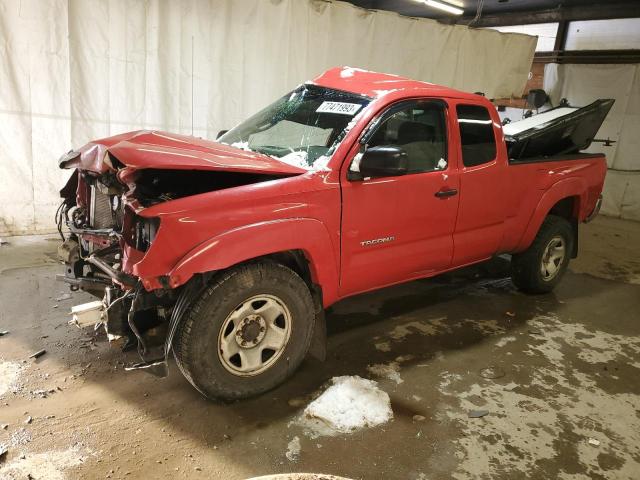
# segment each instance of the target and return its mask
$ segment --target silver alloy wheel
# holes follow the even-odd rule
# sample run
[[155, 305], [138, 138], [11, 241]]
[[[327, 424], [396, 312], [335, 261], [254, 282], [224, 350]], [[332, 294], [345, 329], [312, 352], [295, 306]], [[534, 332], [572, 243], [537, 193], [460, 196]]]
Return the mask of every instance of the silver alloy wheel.
[[282, 300], [275, 296], [263, 294], [254, 296], [239, 304], [229, 315], [225, 320], [220, 331], [218, 341], [218, 355], [223, 366], [231, 373], [238, 376], [252, 376], [262, 373], [274, 364], [282, 354], [289, 340], [291, 332], [291, 314]]
[[549, 281], [556, 277], [562, 266], [566, 253], [566, 248], [564, 239], [560, 236], [554, 236], [549, 242], [546, 247], [542, 256], [541, 266], [540, 267], [543, 280]]

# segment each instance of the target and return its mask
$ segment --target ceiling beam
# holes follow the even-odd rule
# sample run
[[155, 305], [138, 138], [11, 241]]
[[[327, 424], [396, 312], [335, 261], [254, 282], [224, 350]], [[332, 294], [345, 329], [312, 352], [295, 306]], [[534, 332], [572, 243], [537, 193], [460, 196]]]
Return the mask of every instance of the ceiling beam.
[[534, 58], [534, 63], [561, 63], [584, 64], [629, 64], [640, 63], [640, 50], [634, 50], [591, 50], [569, 51], [536, 52]]
[[565, 49], [567, 35], [568, 27], [569, 22], [565, 20], [558, 22], [558, 25], [554, 47], [554, 51], [561, 51]]
[[[550, 23], [566, 21], [595, 20], [607, 19], [640, 17], [640, 7], [637, 1], [631, 1], [615, 2], [610, 1], [584, 6], [567, 6], [554, 9], [522, 12], [507, 12], [500, 14], [493, 14], [483, 15], [478, 21], [474, 22], [473, 27], [488, 27], [512, 25], [519, 25], [541, 23]], [[473, 16], [465, 16], [454, 19], [442, 19], [442, 23], [454, 23], [466, 25], [472, 20]]]

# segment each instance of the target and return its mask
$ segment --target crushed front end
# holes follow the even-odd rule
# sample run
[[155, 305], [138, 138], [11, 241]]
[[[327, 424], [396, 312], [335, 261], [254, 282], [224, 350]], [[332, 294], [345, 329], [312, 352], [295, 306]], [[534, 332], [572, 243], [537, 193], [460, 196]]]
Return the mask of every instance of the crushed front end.
[[[62, 201], [56, 213], [56, 224], [63, 242], [59, 249], [59, 256], [64, 265], [64, 273], [58, 277], [73, 289], [89, 292], [102, 300], [102, 309], [98, 312], [92, 307], [81, 308], [79, 316], [87, 323], [96, 317], [110, 340], [126, 349], [137, 347], [145, 368], [156, 363], [148, 358], [157, 358], [165, 371], [172, 340], [182, 315], [212, 275], [213, 271], [192, 271], [177, 274], [174, 270], [193, 248], [220, 232], [243, 224], [243, 217], [225, 215], [225, 198], [244, 199], [236, 194], [216, 195], [222, 190], [233, 191], [235, 187], [249, 186], [299, 174], [305, 171], [266, 156], [205, 140], [163, 132], [137, 131], [95, 141], [60, 157], [59, 167], [74, 170], [61, 192]], [[154, 344], [160, 350], [155, 356], [152, 351]]]
[[130, 273], [132, 265], [141, 260], [153, 242], [159, 227], [159, 218], [144, 218], [135, 212], [135, 198], [131, 196], [131, 189], [117, 178], [116, 159], [109, 159], [109, 169], [101, 173], [76, 168], [65, 187], [61, 191], [62, 202], [56, 214], [58, 230], [63, 241], [58, 250], [59, 259], [64, 263], [64, 273], [57, 277], [68, 284], [73, 291], [82, 290], [103, 299], [99, 325], [105, 329], [109, 340], [125, 349], [136, 347], [145, 362], [153, 345], [161, 344], [165, 338], [169, 319], [182, 289], [159, 289], [149, 292], [144, 289], [139, 278]]

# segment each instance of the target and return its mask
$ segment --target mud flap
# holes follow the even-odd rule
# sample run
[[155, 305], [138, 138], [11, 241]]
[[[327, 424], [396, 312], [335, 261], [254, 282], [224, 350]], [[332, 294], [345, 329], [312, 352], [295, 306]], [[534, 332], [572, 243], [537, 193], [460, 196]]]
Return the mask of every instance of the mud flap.
[[326, 359], [326, 353], [327, 335], [325, 311], [321, 308], [319, 312], [316, 313], [316, 319], [312, 338], [308, 354], [323, 363]]

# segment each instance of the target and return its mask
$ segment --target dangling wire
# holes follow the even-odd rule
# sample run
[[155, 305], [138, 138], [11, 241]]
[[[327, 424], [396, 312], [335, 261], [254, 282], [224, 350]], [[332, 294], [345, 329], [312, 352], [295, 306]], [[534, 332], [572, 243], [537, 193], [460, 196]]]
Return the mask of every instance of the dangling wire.
[[55, 224], [56, 222], [58, 232], [63, 242], [66, 240], [62, 230], [63, 226], [63, 220], [66, 216], [66, 202], [67, 201], [63, 200], [57, 209], [55, 215]]
[[475, 17], [471, 20], [467, 26], [470, 27], [478, 21], [481, 17], [484, 4], [484, 0], [479, 0], [478, 2], [477, 11]]

